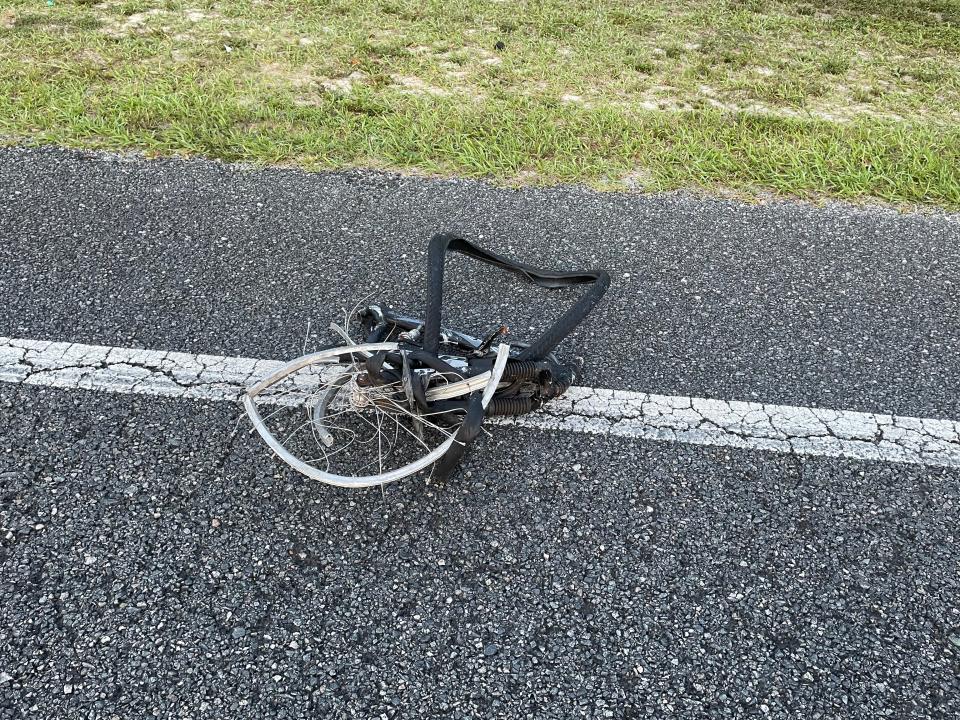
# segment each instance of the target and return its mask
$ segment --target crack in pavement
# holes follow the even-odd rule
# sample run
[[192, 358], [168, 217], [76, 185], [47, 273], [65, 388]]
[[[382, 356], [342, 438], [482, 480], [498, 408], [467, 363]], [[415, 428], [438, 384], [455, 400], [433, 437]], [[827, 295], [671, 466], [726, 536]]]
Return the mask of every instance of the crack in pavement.
[[[534, 414], [495, 419], [502, 425], [728, 447], [793, 454], [954, 467], [960, 467], [960, 422], [944, 419], [910, 417], [819, 408], [786, 406], [731, 400], [670, 396], [599, 388], [575, 387]], [[282, 365], [279, 361], [8, 338], [0, 337], [0, 381], [52, 387], [218, 401], [238, 401], [247, 387]], [[282, 402], [302, 402], [310, 393], [309, 385], [296, 394], [284, 394]]]
[[750, 402], [668, 396], [604, 389], [575, 387], [535, 415], [504, 419], [504, 423], [536, 428], [772, 451], [800, 455], [813, 455], [955, 467], [960, 466], [960, 423], [943, 419], [905, 417], [882, 414], [764, 404]]
[[190, 354], [184, 353], [6, 338], [0, 337], [0, 381], [65, 388], [144, 394], [191, 399], [238, 400], [249, 384], [277, 368], [281, 363], [275, 361]]

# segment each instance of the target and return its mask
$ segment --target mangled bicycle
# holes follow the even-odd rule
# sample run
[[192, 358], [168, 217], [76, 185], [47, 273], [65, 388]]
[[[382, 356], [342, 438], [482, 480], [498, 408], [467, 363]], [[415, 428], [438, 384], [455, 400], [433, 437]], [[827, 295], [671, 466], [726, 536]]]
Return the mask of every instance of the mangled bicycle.
[[[426, 315], [422, 320], [373, 303], [359, 309], [355, 318], [360, 337], [354, 341], [347, 329], [332, 323], [330, 327], [345, 343], [294, 359], [249, 388], [244, 397], [245, 408], [257, 432], [278, 457], [305, 476], [337, 486], [364, 487], [383, 484], [429, 469], [434, 479], [445, 479], [455, 468], [487, 417], [526, 414], [563, 393], [579, 379], [580, 362], [560, 363], [553, 351], [579, 324], [605, 294], [611, 280], [605, 271], [552, 272], [509, 260], [452, 234], [439, 234], [429, 244]], [[586, 285], [588, 290], [552, 325], [532, 343], [506, 342], [508, 328], [498, 325], [481, 339], [441, 326], [441, 315], [445, 256], [449, 251], [512, 272], [544, 289]]]

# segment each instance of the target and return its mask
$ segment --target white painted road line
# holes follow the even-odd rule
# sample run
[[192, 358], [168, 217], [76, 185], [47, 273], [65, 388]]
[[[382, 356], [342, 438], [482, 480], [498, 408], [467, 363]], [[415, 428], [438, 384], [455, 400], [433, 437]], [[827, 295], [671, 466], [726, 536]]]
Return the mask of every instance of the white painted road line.
[[[575, 387], [536, 414], [499, 420], [503, 423], [545, 430], [556, 430], [787, 453], [954, 467], [960, 467], [960, 422], [944, 419], [907, 417], [836, 410], [650, 394], [616, 390]], [[247, 387], [283, 364], [279, 361], [17, 339], [0, 337], [0, 382], [217, 401], [237, 401]]]

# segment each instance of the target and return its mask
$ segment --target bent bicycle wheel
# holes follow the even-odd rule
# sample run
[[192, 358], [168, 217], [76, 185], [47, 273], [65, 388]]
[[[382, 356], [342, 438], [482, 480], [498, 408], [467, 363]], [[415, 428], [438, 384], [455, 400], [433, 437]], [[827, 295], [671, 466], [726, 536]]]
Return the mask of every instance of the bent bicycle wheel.
[[280, 459], [307, 477], [341, 487], [367, 487], [395, 481], [426, 469], [443, 457], [457, 441], [458, 424], [450, 421], [449, 414], [426, 412], [413, 393], [411, 373], [417, 373], [416, 382], [427, 389], [427, 399], [457, 397], [482, 392], [480, 400], [485, 409], [496, 390], [509, 357], [509, 345], [500, 345], [492, 370], [470, 378], [453, 378], [421, 369], [406, 371], [401, 381], [384, 381], [368, 372], [366, 361], [374, 352], [406, 353], [396, 342], [383, 342], [329, 348], [291, 361], [249, 389], [242, 400], [256, 431]]

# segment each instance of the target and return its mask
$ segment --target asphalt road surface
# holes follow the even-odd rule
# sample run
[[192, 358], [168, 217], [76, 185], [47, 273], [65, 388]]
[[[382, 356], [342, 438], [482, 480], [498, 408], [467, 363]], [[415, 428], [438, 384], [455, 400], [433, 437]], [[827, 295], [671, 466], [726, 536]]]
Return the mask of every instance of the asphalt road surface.
[[[538, 428], [498, 427], [472, 447], [459, 473], [443, 488], [412, 479], [374, 491], [353, 492], [309, 484], [274, 460], [254, 436], [233, 432], [241, 410], [233, 403], [0, 382], [0, 718], [358, 717], [363, 718], [956, 717], [960, 709], [960, 553], [957, 548], [960, 470], [951, 467], [810, 456]], [[325, 337], [318, 328], [368, 294], [415, 312], [422, 306], [425, 243], [434, 231], [451, 229], [523, 261], [563, 268], [605, 266], [615, 278], [608, 298], [561, 350], [587, 359], [586, 385], [648, 393], [960, 420], [960, 218], [784, 203], [756, 206], [687, 196], [613, 196], [575, 188], [513, 191], [475, 183], [353, 172], [309, 176], [293, 170], [254, 170], [198, 161], [145, 161], [51, 150], [0, 150], [0, 337], [276, 359], [293, 357]], [[477, 332], [502, 319], [521, 335], [561, 310], [569, 294], [543, 294], [461, 261], [449, 263], [449, 322]]]

